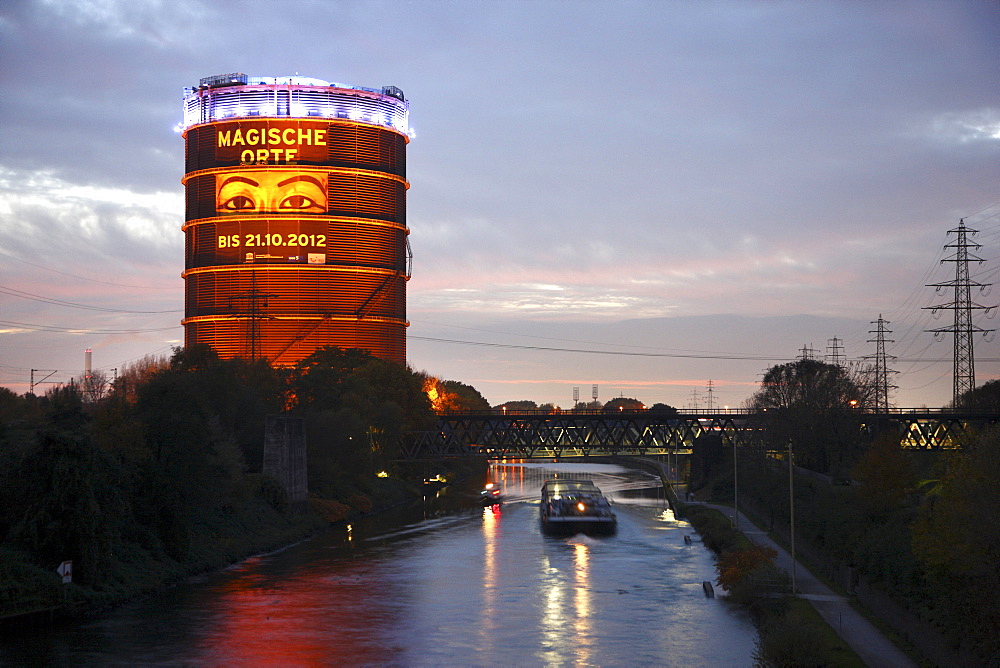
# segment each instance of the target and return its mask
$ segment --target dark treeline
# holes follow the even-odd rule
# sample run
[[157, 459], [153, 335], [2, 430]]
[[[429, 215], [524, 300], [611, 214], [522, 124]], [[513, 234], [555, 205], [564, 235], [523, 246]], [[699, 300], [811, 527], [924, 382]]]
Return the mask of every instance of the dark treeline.
[[[1000, 602], [1000, 524], [994, 519], [1000, 503], [1000, 426], [970, 434], [953, 448], [934, 452], [905, 450], [899, 446], [904, 434], [892, 432], [865, 439], [844, 406], [855, 400], [863, 408], [870, 394], [858, 386], [865, 379], [842, 368], [810, 359], [773, 367], [748, 405], [770, 413], [766, 448], [741, 450], [737, 468], [740, 507], [755, 514], [766, 526], [787, 538], [790, 512], [787, 454], [791, 444], [797, 466], [826, 476], [795, 475], [794, 487], [796, 540], [803, 552], [824, 562], [811, 564], [829, 575], [846, 576], [848, 589], [864, 582], [894, 599], [901, 607], [936, 627], [945, 638], [956, 664], [970, 655], [979, 665], [1000, 665]], [[702, 494], [733, 501], [733, 450], [715, 450], [715, 463], [698, 471]], [[996, 409], [1000, 404], [1000, 383], [991, 381], [960, 398], [958, 408]]]
[[[395, 446], [400, 432], [435, 428], [436, 420], [430, 397], [462, 407], [480, 408], [487, 403], [473, 388], [451, 381], [444, 382], [358, 350], [320, 349], [291, 369], [275, 369], [265, 362], [219, 358], [210, 348], [177, 349], [169, 359], [146, 359], [125, 370], [114, 383], [96, 386], [87, 379], [50, 390], [43, 397], [0, 390], [0, 616], [57, 606], [68, 598], [86, 608], [111, 604], [190, 573], [220, 566], [258, 551], [280, 546], [338, 520], [412, 497], [416, 488], [405, 471], [394, 468]], [[265, 416], [281, 412], [306, 418], [310, 505], [307, 513], [292, 513], [283, 487], [262, 472]], [[65, 560], [73, 560], [73, 584], [64, 587], [54, 569]]]

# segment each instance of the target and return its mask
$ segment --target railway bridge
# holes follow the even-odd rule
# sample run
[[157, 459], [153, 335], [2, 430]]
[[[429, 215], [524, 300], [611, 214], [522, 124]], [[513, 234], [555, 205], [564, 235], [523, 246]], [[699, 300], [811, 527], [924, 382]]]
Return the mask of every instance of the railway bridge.
[[[615, 455], [642, 456], [689, 454], [699, 438], [716, 433], [727, 447], [767, 449], [769, 425], [780, 419], [780, 413], [737, 410], [680, 412], [644, 410], [620, 410], [526, 411], [510, 412], [494, 408], [488, 411], [446, 412], [440, 414], [436, 431], [405, 433], [400, 449], [401, 458], [410, 460], [476, 456], [495, 458], [562, 458]], [[854, 438], [866, 441], [876, 434], [889, 431], [898, 435], [901, 447], [908, 449], [955, 449], [974, 431], [1000, 421], [998, 413], [923, 409], [895, 409], [878, 413], [847, 409], [831, 417]]]

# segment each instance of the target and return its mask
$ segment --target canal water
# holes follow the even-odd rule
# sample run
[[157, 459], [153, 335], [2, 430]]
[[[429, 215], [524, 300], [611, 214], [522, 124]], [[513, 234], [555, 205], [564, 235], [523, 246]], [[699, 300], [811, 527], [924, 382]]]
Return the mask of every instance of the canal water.
[[[714, 558], [687, 524], [672, 517], [652, 476], [610, 464], [530, 464], [491, 466], [490, 477], [504, 488], [506, 503], [484, 509], [478, 502], [478, 487], [449, 487], [418, 505], [342, 527], [279, 552], [252, 558], [224, 571], [204, 575], [85, 623], [5, 640], [0, 650], [0, 663], [47, 665], [89, 664], [276, 665], [596, 665], [751, 666], [755, 631], [746, 615], [720, 598], [706, 599], [701, 582], [715, 579]], [[540, 533], [537, 498], [543, 481], [555, 472], [590, 478], [611, 498], [620, 523], [616, 535], [555, 537]]]

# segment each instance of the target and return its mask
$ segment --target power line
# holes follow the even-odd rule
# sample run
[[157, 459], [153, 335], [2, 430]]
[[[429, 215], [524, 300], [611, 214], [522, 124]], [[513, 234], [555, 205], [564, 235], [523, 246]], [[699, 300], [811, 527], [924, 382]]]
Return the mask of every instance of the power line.
[[731, 354], [662, 353], [600, 350], [537, 346], [456, 340], [431, 337], [411, 336], [407, 339], [421, 340], [434, 342], [500, 348], [591, 354], [627, 356], [700, 359], [742, 360], [759, 361], [787, 361], [785, 357]]
[[[408, 339], [452, 344], [513, 349], [603, 355], [666, 358], [752, 361], [777, 362], [781, 363], [789, 361], [788, 357], [771, 356], [731, 353], [705, 354], [661, 353], [635, 352], [536, 346], [457, 340], [418, 336], [407, 336]], [[942, 358], [936, 359], [912, 358], [898, 358], [902, 361], [911, 362], [938, 362], [947, 361]], [[1000, 358], [986, 358], [981, 361], [1000, 362]]]
[[156, 332], [172, 330], [180, 326], [179, 324], [174, 326], [158, 328], [140, 329], [100, 330], [81, 328], [51, 326], [0, 320], [0, 325], [35, 331], [70, 332], [84, 334], [117, 334], [140, 333]]
[[0, 293], [29, 300], [60, 306], [113, 313], [132, 314], [157, 314], [178, 313], [183, 312], [183, 309], [177, 309], [153, 311], [116, 309], [82, 304], [46, 297], [4, 286], [0, 286]]
[[21, 259], [8, 254], [4, 254], [5, 258], [47, 271], [66, 276], [90, 282], [107, 285], [122, 287], [136, 288], [146, 290], [176, 290], [176, 287], [163, 286], [137, 285], [125, 284], [95, 279], [57, 270]]
[[[694, 352], [710, 352], [687, 349], [676, 349], [670, 348], [633, 345], [621, 343], [611, 343], [604, 341], [597, 341], [559, 337], [555, 337], [527, 334], [519, 332], [515, 333], [489, 329], [470, 327], [427, 321], [411, 320], [410, 323], [419, 323], [464, 330], [504, 336], [515, 336], [523, 338], [597, 345], [606, 345], [624, 348], [654, 350], [682, 351], [687, 353]], [[416, 336], [410, 336], [407, 338], [421, 338]]]

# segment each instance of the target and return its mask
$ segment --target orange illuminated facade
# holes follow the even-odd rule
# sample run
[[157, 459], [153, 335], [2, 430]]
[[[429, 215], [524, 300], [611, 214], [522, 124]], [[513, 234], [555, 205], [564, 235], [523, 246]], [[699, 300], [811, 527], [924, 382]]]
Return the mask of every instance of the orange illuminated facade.
[[208, 344], [223, 357], [263, 358], [280, 367], [294, 364], [323, 345], [366, 349], [381, 358], [405, 364], [406, 288], [411, 266], [406, 219], [406, 146], [408, 142], [408, 104], [399, 88], [366, 89], [301, 77], [267, 78], [233, 74], [203, 79], [198, 87], [185, 89], [183, 132], [186, 150], [185, 189], [185, 345]]

